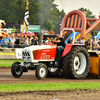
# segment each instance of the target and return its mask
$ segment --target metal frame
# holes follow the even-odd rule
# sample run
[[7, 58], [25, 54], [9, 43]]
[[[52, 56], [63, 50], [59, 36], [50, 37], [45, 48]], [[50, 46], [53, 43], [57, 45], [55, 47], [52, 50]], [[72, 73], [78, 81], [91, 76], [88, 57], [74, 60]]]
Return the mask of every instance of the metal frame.
[[74, 33], [73, 37], [73, 41], [72, 44], [74, 44], [75, 37], [75, 33], [74, 29], [68, 28], [64, 28], [60, 33], [60, 34], [62, 38], [63, 31], [68, 30], [66, 31], [70, 30]]

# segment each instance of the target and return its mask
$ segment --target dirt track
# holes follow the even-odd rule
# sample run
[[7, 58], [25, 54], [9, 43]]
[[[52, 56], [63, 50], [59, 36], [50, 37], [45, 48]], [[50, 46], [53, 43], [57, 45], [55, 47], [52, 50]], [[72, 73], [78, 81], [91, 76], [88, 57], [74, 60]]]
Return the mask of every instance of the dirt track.
[[6, 94], [8, 93], [3, 94], [5, 93], [0, 93], [0, 100], [100, 100], [100, 91], [98, 90], [99, 91], [95, 90], [67, 90], [65, 91], [43, 91], [35, 92], [37, 91], [30, 92], [26, 92], [20, 93], [22, 92], [18, 93], [12, 93]]
[[55, 78], [46, 78], [42, 80], [38, 80], [35, 75], [35, 71], [30, 71], [26, 73], [23, 73], [22, 77], [18, 78], [13, 77], [10, 70], [12, 69], [9, 68], [0, 68], [0, 84], [8, 84], [23, 83], [59, 83], [64, 82], [68, 83], [75, 82], [100, 82], [100, 79], [86, 79], [82, 80], [72, 79], [66, 79], [65, 77], [61, 77], [57, 78], [59, 77]]
[[[30, 100], [28, 99], [33, 100], [81, 100], [79, 99], [84, 100], [100, 100], [100, 91], [98, 90], [77, 90], [73, 91], [69, 90], [64, 90], [66, 91], [41, 91], [37, 92], [35, 91], [31, 92], [27, 92], [13, 93], [0, 93], [0, 100]], [[71, 79], [67, 79], [63, 77], [55, 78], [46, 78], [42, 80], [38, 80], [35, 76], [35, 71], [30, 71], [26, 73], [24, 73], [22, 77], [18, 78], [14, 78], [11, 74], [10, 68], [0, 68], [0, 84], [9, 84], [24, 83], [59, 83], [64, 82], [68, 83], [75, 82], [100, 82], [100, 79], [87, 79], [81, 80]]]

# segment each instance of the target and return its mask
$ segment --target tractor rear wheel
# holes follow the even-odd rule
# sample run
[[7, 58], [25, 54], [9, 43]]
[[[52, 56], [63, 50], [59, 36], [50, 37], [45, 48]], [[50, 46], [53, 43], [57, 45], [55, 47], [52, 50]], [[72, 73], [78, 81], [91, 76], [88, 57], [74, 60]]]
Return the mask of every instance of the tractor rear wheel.
[[69, 78], [83, 79], [84, 78], [88, 75], [90, 67], [90, 61], [89, 54], [85, 47], [79, 46], [75, 46], [77, 47], [73, 47], [71, 51], [63, 58], [63, 68], [66, 72], [66, 77]]
[[36, 69], [35, 73], [37, 78], [40, 79], [42, 79], [46, 77], [48, 72], [47, 66], [45, 64], [41, 63], [36, 67]]
[[20, 64], [22, 64], [20, 62], [16, 62], [12, 64], [11, 71], [12, 75], [16, 78], [20, 78], [18, 77], [22, 76], [23, 72], [22, 67]]

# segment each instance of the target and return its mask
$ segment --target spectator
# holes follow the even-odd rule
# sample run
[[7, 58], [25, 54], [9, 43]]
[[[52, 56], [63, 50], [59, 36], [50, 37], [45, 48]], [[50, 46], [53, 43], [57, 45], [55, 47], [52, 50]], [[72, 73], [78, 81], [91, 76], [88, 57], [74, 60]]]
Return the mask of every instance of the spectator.
[[100, 38], [98, 42], [97, 41], [98, 46], [97, 47], [99, 51], [100, 49]]
[[30, 40], [34, 39], [33, 38], [32, 34], [31, 36], [30, 34]]
[[15, 42], [15, 46], [13, 47], [17, 48], [20, 48], [20, 39], [21, 39], [20, 35], [17, 35], [17, 38]]
[[90, 50], [91, 43], [90, 39], [88, 39], [85, 43], [85, 44], [88, 50], [89, 48]]
[[21, 47], [25, 47], [25, 39], [22, 33], [21, 36], [20, 43]]
[[38, 46], [38, 37], [36, 35], [36, 43]]
[[8, 34], [8, 38], [10, 42], [11, 34]]
[[48, 44], [52, 44], [52, 39], [50, 37]]
[[49, 43], [50, 38], [48, 37], [47, 37], [45, 42], [48, 43]]
[[52, 36], [49, 40], [48, 44], [57, 44], [53, 42], [57, 39], [56, 36], [54, 40]]
[[97, 43], [100, 47], [100, 38], [99, 41]]
[[3, 40], [4, 44], [4, 48], [8, 48], [8, 47], [10, 44], [10, 42], [8, 38], [9, 38], [7, 34], [6, 36]]
[[20, 37], [22, 35], [18, 34], [17, 35], [16, 39]]
[[[52, 36], [51, 39], [51, 43], [54, 43], [53, 38]], [[57, 38], [56, 37], [56, 39], [57, 39]]]
[[76, 44], [81, 44], [81, 39], [79, 39], [81, 38], [77, 39]]
[[31, 44], [30, 37], [28, 37], [28, 46], [32, 45]]
[[28, 37], [25, 37], [25, 46], [28, 46]]
[[10, 43], [11, 47], [13, 48], [15, 44], [14, 45], [15, 41], [15, 37], [14, 34], [11, 34]]
[[2, 39], [2, 37], [0, 37], [0, 45], [3, 49], [4, 46], [4, 43]]
[[92, 45], [92, 49], [95, 50], [97, 49], [97, 43], [95, 39], [96, 38], [93, 38]]
[[85, 39], [83, 38], [85, 37], [81, 38], [81, 40], [80, 44], [85, 44]]
[[33, 37], [30, 33], [30, 42], [31, 44], [31, 40], [33, 39]]
[[67, 42], [69, 44], [71, 44], [72, 40], [71, 42], [72, 38], [71, 36]]
[[97, 44], [99, 40], [97, 37], [96, 40]]
[[37, 45], [37, 42], [36, 37], [35, 35], [31, 41], [31, 45]]
[[43, 43], [43, 34], [40, 35], [39, 45], [42, 45]]

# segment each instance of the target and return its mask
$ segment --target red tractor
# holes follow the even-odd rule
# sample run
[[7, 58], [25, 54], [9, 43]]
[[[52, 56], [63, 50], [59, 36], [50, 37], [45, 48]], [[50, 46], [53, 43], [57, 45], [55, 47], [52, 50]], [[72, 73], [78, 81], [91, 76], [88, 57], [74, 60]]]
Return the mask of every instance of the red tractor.
[[60, 72], [62, 68], [65, 72], [66, 77], [69, 78], [83, 79], [84, 78], [88, 75], [90, 67], [90, 59], [89, 54], [84, 45], [74, 44], [75, 35], [75, 31], [72, 29], [65, 28], [60, 32], [61, 37], [64, 30], [72, 31], [74, 33], [73, 38], [73, 44], [67, 44], [65, 47], [63, 53], [62, 51], [62, 55], [61, 59], [58, 60], [56, 56], [57, 55], [56, 48], [57, 50], [57, 46], [55, 44], [49, 45], [38, 45], [27, 47], [22, 50], [22, 55], [23, 63], [17, 62], [13, 63], [12, 67], [11, 68], [11, 72], [14, 77], [19, 78], [23, 73], [24, 72], [28, 72], [28, 70], [36, 70], [35, 72], [36, 76], [38, 79], [42, 79], [46, 77], [48, 75], [53, 75], [51, 76], [58, 75]]

